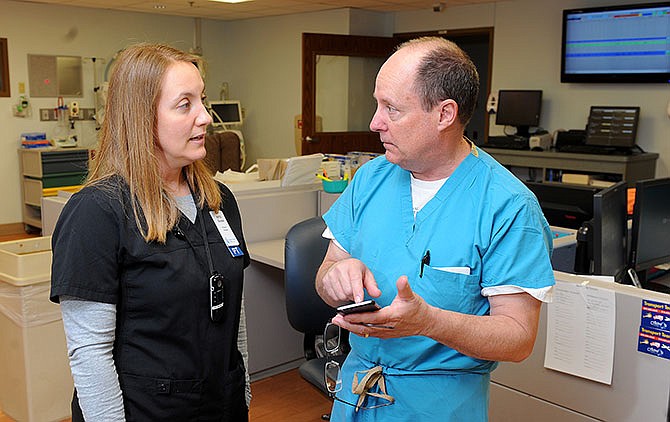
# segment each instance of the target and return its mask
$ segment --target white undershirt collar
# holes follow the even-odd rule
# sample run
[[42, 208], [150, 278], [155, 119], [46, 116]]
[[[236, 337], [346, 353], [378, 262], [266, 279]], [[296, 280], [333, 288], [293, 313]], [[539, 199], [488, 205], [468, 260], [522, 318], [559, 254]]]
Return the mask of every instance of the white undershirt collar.
[[413, 208], [414, 216], [431, 200], [440, 189], [449, 177], [432, 181], [426, 181], [415, 178], [410, 172], [411, 182], [412, 206]]

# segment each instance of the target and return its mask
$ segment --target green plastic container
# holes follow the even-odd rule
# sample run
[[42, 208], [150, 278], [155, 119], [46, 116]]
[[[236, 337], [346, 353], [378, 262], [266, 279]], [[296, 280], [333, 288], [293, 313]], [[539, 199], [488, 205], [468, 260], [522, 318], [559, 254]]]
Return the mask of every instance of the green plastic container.
[[322, 180], [323, 190], [328, 193], [339, 193], [343, 192], [346, 188], [348, 184], [348, 180], [338, 180], [330, 181]]

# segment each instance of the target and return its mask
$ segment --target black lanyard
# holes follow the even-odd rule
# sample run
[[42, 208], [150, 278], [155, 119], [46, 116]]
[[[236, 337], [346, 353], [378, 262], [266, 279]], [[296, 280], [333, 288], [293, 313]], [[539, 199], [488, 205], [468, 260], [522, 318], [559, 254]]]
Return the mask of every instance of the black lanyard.
[[214, 275], [216, 273], [214, 270], [212, 258], [205, 226], [204, 219], [204, 214], [200, 208], [198, 208], [197, 218], [200, 220], [201, 229], [206, 255], [208, 267], [209, 267], [210, 275]]
[[[200, 224], [202, 236], [203, 241], [206, 254], [207, 262], [210, 274], [210, 276], [217, 274], [214, 270], [212, 257], [211, 256], [211, 252], [209, 247], [209, 243], [206, 231], [204, 220], [204, 214], [201, 207], [199, 207], [196, 201], [196, 197], [186, 175], [184, 174], [190, 193], [196, 207], [197, 211], [196, 218], [200, 220]], [[195, 249], [188, 239], [187, 240], [195, 252]]]
[[[206, 257], [210, 275], [208, 279], [209, 285], [209, 299], [210, 317], [213, 322], [218, 322], [223, 320], [225, 311], [224, 304], [224, 286], [226, 282], [225, 278], [214, 269], [209, 243], [204, 220], [205, 216], [202, 209], [196, 205], [197, 213], [195, 218], [200, 220], [200, 224]], [[196, 249], [189, 239], [181, 230], [178, 224], [172, 229], [175, 236], [186, 240], [191, 248], [197, 256]], [[195, 203], [195, 197], [189, 183], [189, 188], [192, 197]]]
[[[196, 218], [200, 220], [200, 224], [202, 237], [204, 244], [208, 268], [211, 275], [215, 273], [210, 249], [204, 221], [205, 215], [202, 211], [202, 209], [198, 208], [196, 203], [197, 215], [196, 213]], [[179, 239], [185, 240], [189, 245], [194, 252], [197, 250], [191, 241], [181, 229], [178, 222], [177, 223], [172, 230], [172, 233]]]

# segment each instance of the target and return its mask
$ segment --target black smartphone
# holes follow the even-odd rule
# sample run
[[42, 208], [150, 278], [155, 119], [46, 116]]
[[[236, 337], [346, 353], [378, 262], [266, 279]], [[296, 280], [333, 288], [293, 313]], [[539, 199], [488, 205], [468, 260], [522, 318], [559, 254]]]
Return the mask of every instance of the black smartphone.
[[379, 305], [376, 304], [374, 300], [368, 300], [357, 303], [353, 303], [341, 306], [337, 308], [337, 312], [345, 315], [355, 313], [368, 312], [372, 312], [381, 309]]
[[222, 320], [224, 315], [224, 289], [225, 279], [220, 273], [215, 273], [209, 278], [210, 288], [210, 316], [212, 321], [217, 322]]

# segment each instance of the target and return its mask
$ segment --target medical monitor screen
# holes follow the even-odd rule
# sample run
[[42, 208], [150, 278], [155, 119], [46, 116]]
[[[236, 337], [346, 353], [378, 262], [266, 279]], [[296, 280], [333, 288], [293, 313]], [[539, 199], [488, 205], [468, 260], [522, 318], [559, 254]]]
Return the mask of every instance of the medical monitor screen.
[[598, 192], [593, 195], [593, 208], [594, 216], [591, 222], [591, 227], [593, 231], [593, 274], [613, 276], [619, 280], [628, 263], [626, 237], [627, 239], [627, 182], [619, 182], [614, 185]]
[[529, 137], [529, 127], [535, 127], [539, 125], [542, 99], [542, 90], [500, 90], [498, 93], [498, 102], [496, 114], [496, 124], [499, 125], [513, 126], [517, 128], [517, 135]]
[[563, 27], [561, 69], [561, 82], [608, 82], [661, 83], [670, 81], [670, 2], [653, 3], [563, 10]]
[[579, 229], [583, 222], [589, 220], [593, 217], [593, 195], [600, 190], [596, 187], [550, 183], [525, 182], [527, 186], [535, 195], [549, 224], [553, 226], [566, 228]]
[[239, 101], [210, 101], [210, 113], [212, 116], [212, 125], [214, 126], [237, 125], [242, 124], [242, 115], [241, 106]]
[[637, 181], [636, 188], [632, 229], [631, 250], [631, 267], [638, 271], [644, 271], [658, 265], [670, 262], [670, 178]]
[[586, 144], [600, 146], [620, 148], [630, 148], [636, 145], [636, 138], [640, 108], [634, 107], [596, 106], [591, 106], [587, 127]]

